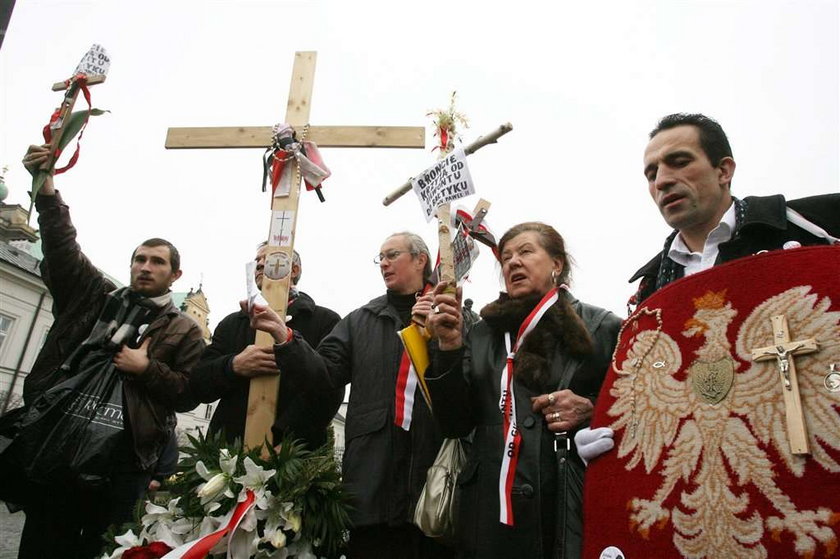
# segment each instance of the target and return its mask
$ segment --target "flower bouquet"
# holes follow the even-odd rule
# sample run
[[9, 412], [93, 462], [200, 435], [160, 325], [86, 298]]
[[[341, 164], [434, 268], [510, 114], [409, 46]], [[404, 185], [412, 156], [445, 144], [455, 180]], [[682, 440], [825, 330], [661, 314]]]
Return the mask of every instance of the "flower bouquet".
[[229, 447], [221, 436], [205, 437], [200, 433], [197, 437], [189, 437], [191, 445], [180, 450], [187, 455], [179, 463], [177, 473], [166, 481], [166, 490], [138, 507], [136, 523], [112, 531], [105, 537], [108, 543], [102, 559], [131, 559], [227, 557], [238, 559], [269, 559], [339, 557], [344, 546], [349, 522], [347, 497], [342, 487], [339, 470], [333, 451], [332, 440], [313, 452], [289, 438], [276, 448], [268, 447], [268, 458], [261, 458], [260, 449], [244, 451], [240, 443]]

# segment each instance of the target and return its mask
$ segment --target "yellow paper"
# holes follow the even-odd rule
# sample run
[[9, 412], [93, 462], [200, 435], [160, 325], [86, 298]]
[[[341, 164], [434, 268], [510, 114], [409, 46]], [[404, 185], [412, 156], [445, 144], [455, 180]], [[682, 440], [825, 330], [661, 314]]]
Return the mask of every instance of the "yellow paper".
[[419, 383], [424, 399], [431, 410], [431, 401], [428, 388], [425, 379], [425, 373], [429, 364], [429, 359], [427, 343], [430, 337], [424, 327], [420, 328], [417, 324], [412, 324], [400, 331], [399, 334], [407, 352], [418, 378]]

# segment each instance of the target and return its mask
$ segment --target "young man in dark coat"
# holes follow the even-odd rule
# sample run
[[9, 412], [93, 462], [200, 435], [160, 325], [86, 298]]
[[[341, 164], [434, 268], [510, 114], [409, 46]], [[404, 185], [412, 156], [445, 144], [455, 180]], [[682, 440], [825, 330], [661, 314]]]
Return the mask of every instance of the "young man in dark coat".
[[[211, 345], [207, 347], [190, 378], [190, 388], [193, 395], [200, 402], [208, 403], [219, 400], [210, 425], [210, 433], [223, 432], [228, 443], [244, 437], [250, 378], [259, 375], [280, 373], [272, 347], [259, 347], [254, 345], [256, 333], [250, 326], [248, 314], [242, 310], [226, 316], [216, 328]], [[272, 439], [279, 443], [285, 435], [292, 433], [315, 449], [326, 442], [326, 430], [341, 404], [344, 394], [344, 385], [327, 392], [306, 391], [295, 375], [285, 375], [281, 380]], [[287, 311], [291, 318], [287, 324], [315, 348], [341, 319], [333, 310], [319, 306], [306, 294], [296, 289], [302, 270], [300, 258], [295, 250], [291, 276], [291, 286]], [[256, 256], [255, 280], [261, 289], [266, 246], [261, 246]]]
[[667, 239], [663, 250], [634, 274], [630, 282], [642, 279], [637, 293], [631, 303], [637, 304], [665, 285], [684, 276], [704, 270], [718, 264], [765, 251], [830, 243], [825, 239], [805, 229], [789, 217], [789, 210], [793, 210], [835, 237], [840, 237], [840, 194], [830, 194], [786, 201], [782, 195], [736, 198], [732, 196], [730, 185], [736, 168], [727, 136], [717, 122], [701, 114], [677, 114], [665, 116], [650, 134], [650, 141], [644, 154], [644, 172], [651, 195], [667, 224], [675, 229]]
[[345, 431], [346, 444], [342, 468], [345, 487], [352, 497], [351, 526], [348, 550], [348, 558], [446, 558], [453, 552], [421, 533], [411, 522], [419, 495], [425, 483], [427, 470], [436, 457], [442, 438], [419, 391], [397, 388], [411, 386], [407, 359], [397, 331], [409, 324], [417, 293], [422, 291], [432, 272], [428, 249], [420, 237], [411, 233], [398, 233], [387, 238], [374, 261], [379, 267], [387, 292], [345, 316], [315, 350], [295, 328], [290, 330], [270, 308], [257, 309], [252, 320], [276, 339], [275, 354], [286, 379], [293, 376], [327, 392], [352, 382]]
[[[90, 485], [90, 477], [73, 477], [64, 469], [58, 479], [39, 479], [24, 506], [26, 517], [18, 558], [68, 557], [91, 558], [101, 549], [101, 536], [109, 524], [131, 521], [134, 505], [146, 489], [155, 465], [175, 426], [175, 412], [192, 409], [188, 392], [187, 375], [205, 347], [198, 325], [172, 305], [170, 287], [181, 275], [178, 249], [162, 239], [149, 239], [133, 250], [130, 287], [117, 289], [81, 252], [68, 209], [49, 176], [36, 198], [44, 259], [41, 263], [42, 276], [52, 296], [54, 321], [43, 347], [23, 385], [25, 405], [38, 407], [39, 397], [73, 376], [96, 367], [104, 374], [114, 367], [121, 373], [124, 427], [117, 445], [106, 458], [111, 470], [100, 474], [97, 485]], [[31, 145], [22, 162], [33, 173], [48, 159], [48, 147]]]

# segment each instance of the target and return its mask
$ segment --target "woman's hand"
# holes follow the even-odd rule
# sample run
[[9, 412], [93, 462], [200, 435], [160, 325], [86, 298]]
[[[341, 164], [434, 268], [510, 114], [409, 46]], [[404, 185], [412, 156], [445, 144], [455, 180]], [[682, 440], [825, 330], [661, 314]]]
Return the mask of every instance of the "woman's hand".
[[546, 421], [549, 430], [555, 432], [571, 431], [591, 419], [594, 407], [589, 399], [574, 394], [571, 390], [566, 389], [532, 398], [532, 412], [542, 412]]
[[462, 328], [463, 320], [461, 312], [461, 289], [457, 288], [455, 293], [448, 293], [444, 291], [451, 285], [446, 282], [439, 282], [433, 292], [433, 303], [425, 325], [432, 336], [438, 339], [440, 350], [453, 350], [462, 347]]
[[424, 327], [429, 316], [432, 312], [434, 293], [430, 291], [424, 294], [423, 294], [417, 298], [416, 302], [411, 311], [411, 318], [419, 327]]

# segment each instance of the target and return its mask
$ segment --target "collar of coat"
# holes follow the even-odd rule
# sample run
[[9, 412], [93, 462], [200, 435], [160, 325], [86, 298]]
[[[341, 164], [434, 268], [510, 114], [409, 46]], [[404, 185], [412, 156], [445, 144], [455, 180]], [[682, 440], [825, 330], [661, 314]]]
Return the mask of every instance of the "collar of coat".
[[[743, 222], [738, 225], [732, 235], [733, 239], [744, 229], [758, 225], [780, 230], [787, 229], [786, 202], [783, 195], [773, 195], [760, 197], [751, 196], [744, 198], [746, 206]], [[629, 283], [633, 283], [641, 277], [655, 277], [660, 266], [663, 256], [678, 231], [674, 230], [669, 236], [665, 243], [666, 249], [658, 254], [641, 268], [630, 278]]]
[[[514, 375], [523, 384], [532, 390], [539, 392], [554, 390], [558, 387], [552, 384], [551, 365], [557, 350], [574, 357], [583, 357], [593, 353], [593, 342], [583, 322], [573, 307], [576, 300], [567, 292], [561, 291], [558, 301], [547, 311], [525, 339], [516, 356], [514, 364]], [[538, 295], [521, 298], [512, 298], [503, 292], [498, 299], [481, 309], [481, 315], [489, 328], [502, 335], [507, 332], [516, 335], [522, 322], [543, 297]]]

